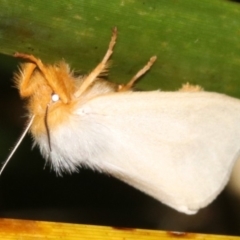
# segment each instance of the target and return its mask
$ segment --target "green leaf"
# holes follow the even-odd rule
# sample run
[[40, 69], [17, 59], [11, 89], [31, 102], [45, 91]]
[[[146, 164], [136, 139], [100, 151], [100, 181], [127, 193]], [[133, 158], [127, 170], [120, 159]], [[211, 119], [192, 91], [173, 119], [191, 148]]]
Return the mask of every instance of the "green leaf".
[[36, 0], [32, 1], [26, 0], [9, 1], [5, 0], [0, 0], [0, 37], [1, 53], [12, 55], [15, 51], [33, 54], [49, 64], [64, 59], [76, 70], [80, 70], [83, 74], [89, 72], [102, 58], [107, 48], [110, 38], [112, 27], [117, 26], [120, 32], [115, 50], [109, 79], [120, 83], [128, 81], [148, 60], [153, 55], [158, 55], [158, 60], [144, 79], [138, 85], [144, 89], [151, 89], [176, 90], [185, 82], [202, 85], [206, 90], [222, 92], [235, 96], [240, 96], [239, 84], [240, 66], [240, 4], [224, 0], [203, 0], [199, 1], [185, 0], [163, 0], [159, 1], [153, 0], [116, 0], [108, 1], [86, 0], [52, 1]]

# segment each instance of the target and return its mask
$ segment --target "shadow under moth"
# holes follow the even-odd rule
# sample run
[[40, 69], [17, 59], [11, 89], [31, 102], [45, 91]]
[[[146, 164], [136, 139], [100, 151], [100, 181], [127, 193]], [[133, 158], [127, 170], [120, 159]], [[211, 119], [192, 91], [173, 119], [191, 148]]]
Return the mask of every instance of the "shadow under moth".
[[44, 65], [41, 60], [31, 55], [16, 53], [15, 56], [26, 60], [15, 77], [16, 85], [22, 98], [27, 99], [27, 106], [29, 121], [28, 126], [3, 166], [1, 172], [26, 134], [30, 130], [34, 140], [34, 144], [38, 145], [43, 156], [57, 173], [77, 171], [83, 165], [96, 170], [110, 174], [144, 192], [178, 211], [188, 214], [193, 214], [213, 201], [227, 183], [234, 164], [239, 155], [240, 145], [240, 100], [218, 93], [203, 91], [200, 87], [187, 84], [179, 91], [171, 92], [154, 91], [134, 92], [132, 88], [137, 79], [149, 70], [156, 59], [155, 55], [127, 84], [120, 85], [107, 81], [102, 78], [106, 73], [108, 68], [108, 61], [113, 51], [118, 30], [114, 28], [108, 49], [104, 57], [94, 70], [87, 75], [76, 77], [70, 69], [69, 65], [63, 61], [54, 65]]

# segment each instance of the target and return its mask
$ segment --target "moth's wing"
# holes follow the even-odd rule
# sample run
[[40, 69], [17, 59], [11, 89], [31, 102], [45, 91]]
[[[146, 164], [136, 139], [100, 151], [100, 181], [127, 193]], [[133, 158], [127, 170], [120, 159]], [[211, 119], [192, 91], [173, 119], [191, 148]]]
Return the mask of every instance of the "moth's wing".
[[226, 184], [235, 160], [239, 156], [240, 142], [240, 101], [236, 99], [215, 93], [203, 92], [155, 92], [131, 92], [112, 94], [98, 97], [88, 102], [79, 109], [79, 113], [87, 113], [88, 118], [92, 120], [101, 131], [104, 148], [98, 152], [96, 159], [91, 160], [93, 165], [97, 162], [98, 168], [111, 174], [181, 212], [192, 214], [210, 203], [220, 192]]

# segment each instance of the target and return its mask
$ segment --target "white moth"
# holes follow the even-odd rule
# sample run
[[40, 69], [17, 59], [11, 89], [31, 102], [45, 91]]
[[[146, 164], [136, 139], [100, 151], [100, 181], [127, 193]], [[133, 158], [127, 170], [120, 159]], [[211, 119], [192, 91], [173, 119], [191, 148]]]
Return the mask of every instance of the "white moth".
[[[108, 49], [102, 61], [89, 75], [82, 77], [74, 77], [68, 65], [64, 62], [54, 65], [45, 65], [38, 59], [31, 55], [17, 53], [16, 57], [26, 58], [29, 62], [23, 65], [20, 72], [16, 77], [16, 84], [22, 97], [28, 100], [29, 123], [26, 133], [29, 127], [34, 140], [39, 147], [41, 152], [57, 173], [66, 172], [73, 172], [83, 165], [112, 175], [148, 194], [178, 211], [188, 214], [193, 214], [213, 201], [225, 186], [228, 180], [235, 161], [239, 157], [240, 143], [240, 101], [222, 94], [202, 91], [200, 88], [187, 85], [179, 92], [169, 92], [154, 91], [146, 92], [133, 92], [131, 88], [136, 80], [150, 68], [157, 57], [152, 57], [146, 66], [138, 72], [127, 85], [116, 85], [100, 78], [107, 70], [107, 62], [111, 55], [117, 33], [115, 28]], [[8, 158], [3, 168], [10, 159]]]

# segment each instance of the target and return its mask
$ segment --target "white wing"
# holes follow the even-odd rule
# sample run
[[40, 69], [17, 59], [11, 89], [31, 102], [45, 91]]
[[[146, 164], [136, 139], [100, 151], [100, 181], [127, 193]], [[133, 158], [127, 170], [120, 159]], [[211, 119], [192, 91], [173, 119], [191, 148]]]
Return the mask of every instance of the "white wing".
[[[240, 143], [240, 101], [220, 94], [207, 92], [155, 92], [125, 92], [97, 97], [78, 107], [76, 117], [72, 120], [72, 130], [68, 123], [69, 134], [62, 130], [53, 136], [53, 148], [56, 148], [56, 157], [53, 149], [53, 161], [61, 155], [62, 159], [68, 158], [68, 164], [71, 160], [76, 164], [85, 164], [89, 166], [111, 174], [177, 210], [189, 214], [194, 213], [211, 202], [217, 196], [227, 183], [234, 163], [239, 155]], [[60, 135], [65, 137], [65, 143], [58, 139]], [[72, 139], [72, 147], [65, 144]]]

